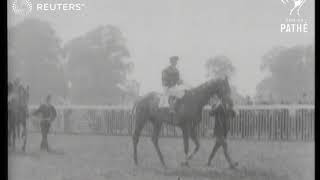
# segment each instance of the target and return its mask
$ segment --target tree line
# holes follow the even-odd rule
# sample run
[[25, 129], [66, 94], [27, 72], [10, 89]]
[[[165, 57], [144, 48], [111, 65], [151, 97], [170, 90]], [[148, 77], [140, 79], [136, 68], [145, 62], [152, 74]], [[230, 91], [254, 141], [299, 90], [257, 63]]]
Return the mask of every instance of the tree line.
[[[267, 76], [256, 86], [256, 92], [255, 96], [244, 96], [237, 93], [236, 87], [232, 86], [232, 95], [237, 104], [314, 104], [315, 93], [314, 88], [315, 90], [315, 54], [314, 45], [298, 45], [291, 47], [276, 46], [272, 48], [261, 57], [261, 64], [260, 68], [262, 72], [266, 72]], [[235, 75], [236, 69], [229, 58], [222, 55], [221, 55], [208, 59], [206, 63], [207, 76], [219, 77], [227, 75], [232, 78]]]
[[[9, 80], [19, 77], [30, 86], [30, 104], [36, 104], [49, 92], [58, 96], [63, 102], [70, 101], [74, 104], [97, 105], [119, 104], [125, 101], [132, 101], [138, 97], [140, 84], [135, 80], [130, 80], [128, 77], [134, 68], [134, 64], [129, 61], [130, 53], [124, 36], [118, 27], [110, 25], [99, 26], [84, 34], [63, 43], [61, 39], [54, 29], [48, 22], [37, 19], [26, 19], [20, 23], [8, 28], [8, 71]], [[272, 48], [261, 57], [261, 70], [269, 74], [256, 86], [256, 95], [252, 97], [239, 94], [235, 86], [231, 86], [233, 99], [239, 104], [252, 104], [253, 102], [262, 104], [285, 103], [314, 103], [314, 45], [299, 45], [291, 47], [280, 46]], [[235, 77], [236, 69], [229, 58], [223, 54], [207, 59], [205, 66], [208, 78], [224, 76]]]
[[138, 82], [134, 80], [129, 80], [128, 76], [134, 67], [132, 62], [128, 61], [130, 54], [126, 43], [126, 39], [118, 28], [110, 25], [100, 26], [80, 36], [74, 38], [62, 44], [62, 41], [53, 28], [48, 22], [35, 19], [26, 19], [20, 23], [8, 29], [8, 64], [9, 80], [19, 77], [30, 86], [30, 104], [36, 103], [49, 92], [59, 97], [61, 101], [72, 101], [73, 104], [84, 104], [89, 105], [98, 104], [102, 105], [111, 104], [118, 104], [127, 99], [138, 97], [139, 86]]

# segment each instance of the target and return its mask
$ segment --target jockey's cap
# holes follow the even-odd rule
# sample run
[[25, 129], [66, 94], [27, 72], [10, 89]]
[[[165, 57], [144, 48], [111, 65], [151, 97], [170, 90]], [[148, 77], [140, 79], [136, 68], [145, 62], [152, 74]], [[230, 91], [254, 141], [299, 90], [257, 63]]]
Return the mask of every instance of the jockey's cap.
[[179, 57], [177, 56], [171, 56], [170, 58], [170, 62], [177, 61], [179, 60]]

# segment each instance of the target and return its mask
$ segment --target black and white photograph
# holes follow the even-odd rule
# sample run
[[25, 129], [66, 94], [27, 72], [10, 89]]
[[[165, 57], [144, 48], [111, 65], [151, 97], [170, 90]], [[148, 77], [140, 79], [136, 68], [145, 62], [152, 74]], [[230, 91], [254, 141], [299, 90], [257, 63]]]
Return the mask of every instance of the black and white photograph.
[[7, 0], [7, 104], [8, 180], [311, 180], [315, 179], [315, 0], [244, 0], [238, 1], [220, 0]]

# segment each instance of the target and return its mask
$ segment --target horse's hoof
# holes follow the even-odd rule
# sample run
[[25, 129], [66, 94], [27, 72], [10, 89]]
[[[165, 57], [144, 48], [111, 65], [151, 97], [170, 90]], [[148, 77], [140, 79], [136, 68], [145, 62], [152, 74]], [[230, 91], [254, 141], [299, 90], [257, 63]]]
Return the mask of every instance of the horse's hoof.
[[187, 159], [187, 160], [191, 160], [193, 157], [193, 155], [189, 155]]
[[236, 162], [234, 163], [234, 167], [236, 167], [240, 164], [237, 162]]
[[136, 161], [135, 160], [134, 164], [137, 168], [139, 165], [140, 164]]
[[234, 170], [238, 168], [236, 167], [240, 164], [237, 162], [234, 163], [234, 164], [230, 166], [230, 169]]
[[182, 162], [181, 165], [183, 167], [189, 167], [189, 164], [187, 160], [186, 162]]

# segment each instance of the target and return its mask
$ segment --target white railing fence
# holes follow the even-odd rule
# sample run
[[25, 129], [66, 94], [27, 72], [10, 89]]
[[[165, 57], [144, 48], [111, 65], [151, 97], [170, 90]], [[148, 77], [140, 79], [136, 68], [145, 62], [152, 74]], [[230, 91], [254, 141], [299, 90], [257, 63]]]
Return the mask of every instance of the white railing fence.
[[[274, 105], [270, 106], [236, 106], [237, 114], [235, 118], [230, 120], [230, 126], [229, 137], [237, 139], [277, 140], [285, 140], [314, 141], [314, 106], [310, 105], [294, 105], [290, 106], [282, 105]], [[82, 134], [121, 135], [131, 135], [134, 129], [135, 117], [130, 107], [106, 106], [57, 106], [57, 111], [58, 115], [51, 128], [51, 133]], [[208, 108], [203, 108], [202, 121], [198, 127], [198, 134], [202, 137], [210, 137], [213, 132], [214, 126], [214, 118], [209, 117]], [[181, 136], [181, 129], [168, 125], [164, 125], [161, 132], [161, 136], [172, 137]], [[40, 132], [39, 119], [33, 117], [28, 120], [28, 127], [29, 131], [36, 132]], [[148, 123], [141, 134], [147, 136], [151, 135], [152, 128], [151, 124]], [[37, 107], [31, 105], [30, 110], [32, 111]]]

